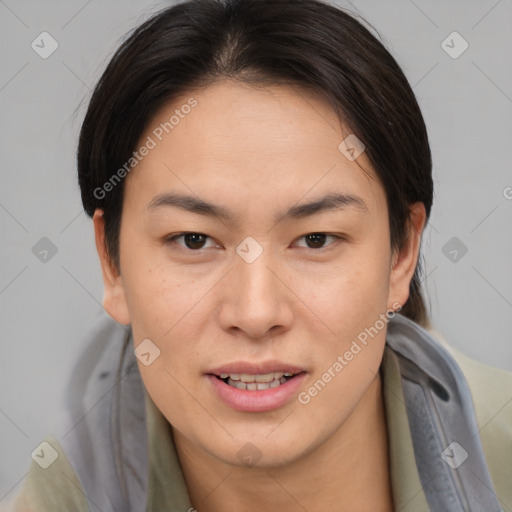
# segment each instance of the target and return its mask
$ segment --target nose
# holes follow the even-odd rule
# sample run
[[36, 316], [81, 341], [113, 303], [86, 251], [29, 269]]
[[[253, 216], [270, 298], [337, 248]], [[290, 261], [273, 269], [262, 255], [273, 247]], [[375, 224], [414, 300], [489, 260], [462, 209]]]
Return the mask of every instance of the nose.
[[287, 285], [287, 279], [285, 271], [271, 255], [270, 249], [265, 249], [255, 261], [249, 262], [240, 257], [236, 256], [233, 269], [227, 275], [228, 281], [225, 286], [219, 315], [219, 319], [222, 329], [229, 331], [241, 331], [249, 338], [256, 340], [264, 339], [281, 333], [290, 328], [292, 320], [292, 307], [293, 293]]

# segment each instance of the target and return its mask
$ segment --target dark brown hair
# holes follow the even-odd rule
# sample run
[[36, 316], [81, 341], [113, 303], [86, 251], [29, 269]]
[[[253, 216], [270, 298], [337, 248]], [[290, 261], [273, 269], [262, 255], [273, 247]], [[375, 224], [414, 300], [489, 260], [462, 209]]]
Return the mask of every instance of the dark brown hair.
[[[122, 181], [106, 193], [97, 193], [130, 158], [149, 121], [163, 104], [192, 89], [226, 77], [248, 83], [273, 84], [288, 83], [314, 90], [328, 101], [344, 123], [365, 145], [365, 153], [385, 189], [388, 205], [392, 249], [398, 248], [405, 242], [409, 219], [408, 205], [423, 201], [429, 218], [433, 198], [432, 163], [426, 127], [414, 94], [398, 64], [379, 40], [352, 15], [339, 8], [317, 0], [189, 0], [163, 10], [150, 18], [131, 33], [113, 56], [94, 91], [81, 129], [78, 151], [78, 175], [84, 209], [91, 218], [97, 208], [104, 210], [107, 252], [119, 272], [119, 239], [123, 194]], [[410, 285], [410, 297], [400, 312], [420, 324], [427, 325], [428, 319], [421, 291], [421, 266], [419, 262]]]

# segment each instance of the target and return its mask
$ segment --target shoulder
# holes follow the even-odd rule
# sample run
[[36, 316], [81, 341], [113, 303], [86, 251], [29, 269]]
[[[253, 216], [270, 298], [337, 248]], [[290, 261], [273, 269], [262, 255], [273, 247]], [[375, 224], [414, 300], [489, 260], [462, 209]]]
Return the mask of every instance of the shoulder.
[[480, 437], [497, 496], [505, 503], [512, 504], [512, 373], [504, 370], [483, 364], [472, 359], [453, 347], [436, 331], [430, 331], [431, 335], [443, 345], [454, 358], [460, 367], [468, 383], [472, 396]]
[[52, 436], [47, 436], [34, 451], [28, 473], [25, 479], [21, 490], [6, 511], [13, 512], [68, 512], [72, 510], [76, 512], [90, 512], [78, 478], [71, 466], [59, 442]]

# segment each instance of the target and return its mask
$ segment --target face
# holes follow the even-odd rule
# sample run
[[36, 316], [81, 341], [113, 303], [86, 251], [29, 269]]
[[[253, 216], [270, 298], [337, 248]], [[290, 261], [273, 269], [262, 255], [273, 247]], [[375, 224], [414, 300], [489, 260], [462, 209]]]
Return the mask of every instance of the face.
[[[385, 192], [363, 153], [353, 162], [338, 147], [349, 134], [329, 106], [313, 94], [286, 86], [260, 88], [223, 81], [194, 91], [165, 106], [151, 121], [138, 146], [153, 146], [126, 178], [120, 237], [120, 275], [116, 275], [105, 256], [102, 218], [99, 210], [94, 219], [105, 284], [105, 308], [119, 322], [132, 325], [135, 347], [144, 342], [152, 364], [138, 364], [149, 394], [175, 430], [201, 451], [229, 464], [242, 465], [247, 455], [262, 466], [285, 465], [316, 449], [339, 431], [360, 402], [379, 369], [385, 341], [387, 312], [404, 304], [417, 259], [418, 237], [413, 235], [400, 253], [392, 252]], [[421, 231], [423, 221], [419, 212], [415, 226]]]

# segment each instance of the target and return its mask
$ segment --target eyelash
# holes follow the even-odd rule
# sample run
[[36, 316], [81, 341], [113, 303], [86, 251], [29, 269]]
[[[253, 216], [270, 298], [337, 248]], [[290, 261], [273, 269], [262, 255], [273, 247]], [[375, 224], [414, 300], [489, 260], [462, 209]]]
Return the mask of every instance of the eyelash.
[[[164, 239], [164, 244], [167, 245], [176, 244], [182, 249], [192, 252], [200, 252], [205, 248], [195, 249], [191, 249], [187, 247], [181, 245], [176, 242], [177, 239], [183, 237], [187, 235], [199, 235], [208, 239], [212, 240], [212, 238], [202, 233], [196, 232], [183, 232], [176, 235], [171, 236]], [[299, 239], [302, 239], [308, 236], [313, 235], [325, 235], [332, 238], [336, 239], [337, 242], [345, 239], [342, 236], [334, 235], [328, 233], [320, 232], [312, 232], [301, 236]], [[310, 249], [314, 251], [319, 252], [323, 250], [329, 250], [330, 247], [336, 243], [334, 242], [324, 247], [317, 248], [305, 247], [301, 247], [304, 249]]]

